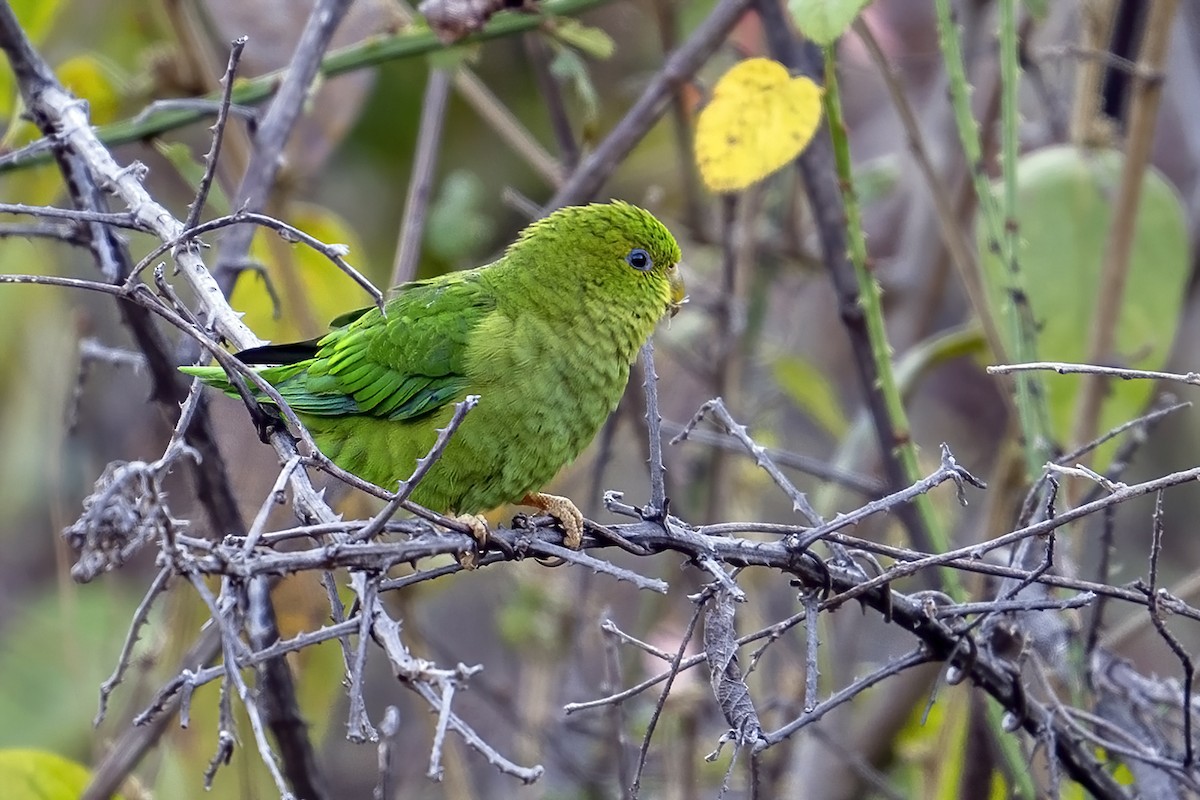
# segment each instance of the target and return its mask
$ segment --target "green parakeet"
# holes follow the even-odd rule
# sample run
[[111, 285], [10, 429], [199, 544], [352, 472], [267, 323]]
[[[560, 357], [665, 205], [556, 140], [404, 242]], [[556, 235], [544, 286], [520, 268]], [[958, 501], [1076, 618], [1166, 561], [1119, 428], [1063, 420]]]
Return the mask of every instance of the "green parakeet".
[[[527, 227], [500, 259], [487, 266], [402, 285], [387, 303], [385, 315], [373, 306], [338, 317], [330, 334], [307, 342], [259, 347], [237, 354], [243, 362], [259, 366], [259, 374], [277, 389], [311, 433], [322, 452], [342, 468], [387, 489], [408, 477], [451, 418], [456, 403], [471, 394], [481, 397], [410, 498], [438, 512], [473, 516], [507, 503], [524, 503], [550, 512], [563, 523], [568, 545], [579, 547], [583, 517], [571, 502], [538, 491], [584, 449], [619, 402], [638, 351], [666, 312], [677, 310], [684, 297], [678, 244], [666, 227], [647, 211], [620, 201], [561, 209]], [[184, 372], [236, 396], [222, 367], [183, 368]]]

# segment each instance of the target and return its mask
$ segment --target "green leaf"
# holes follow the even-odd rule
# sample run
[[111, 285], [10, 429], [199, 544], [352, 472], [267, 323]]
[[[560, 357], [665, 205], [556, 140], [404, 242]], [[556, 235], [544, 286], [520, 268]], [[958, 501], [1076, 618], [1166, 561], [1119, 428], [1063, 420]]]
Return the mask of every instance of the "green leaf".
[[1118, 763], [1113, 771], [1113, 778], [1119, 785], [1127, 787], [1134, 787], [1136, 779], [1129, 767], [1124, 763]]
[[4, 789], [5, 800], [76, 800], [83, 792], [90, 778], [90, 773], [84, 766], [51, 752], [32, 749], [0, 749], [0, 784]]
[[[92, 740], [91, 721], [96, 709], [98, 687], [112, 668], [138, 598], [113, 586], [96, 584], [76, 589], [75, 602], [66, 603], [52, 584], [41, 593], [22, 599], [21, 613], [5, 626], [0, 642], [0, 671], [6, 691], [0, 691], [0, 746], [35, 746], [70, 752], [86, 748]], [[129, 700], [127, 694], [113, 698], [114, 706]], [[0, 796], [7, 799], [5, 782], [0, 779]]]
[[91, 54], [77, 55], [58, 65], [55, 72], [66, 88], [76, 96], [87, 101], [89, 117], [93, 124], [102, 125], [114, 122], [118, 117], [122, 92], [127, 88], [128, 81], [119, 68], [111, 61]]
[[599, 96], [591, 80], [586, 63], [577, 52], [551, 39], [551, 44], [557, 52], [550, 65], [551, 74], [571, 86], [582, 105], [585, 126], [593, 126], [597, 120], [599, 113]]
[[562, 42], [591, 57], [600, 60], [608, 60], [615, 51], [615, 42], [606, 32], [598, 28], [587, 26], [572, 18], [558, 19], [550, 32], [555, 37]]
[[789, 9], [797, 25], [805, 36], [822, 46], [830, 46], [846, 31], [862, 9], [871, 0], [789, 0]]
[[428, 224], [425, 235], [425, 246], [429, 255], [454, 266], [475, 262], [495, 233], [495, 222], [488, 212], [485, 185], [476, 175], [465, 170], [455, 170], [445, 178], [428, 215]]
[[[1039, 150], [1022, 158], [1017, 167], [1020, 247], [1018, 257], [1036, 326], [1038, 359], [1079, 363], [1087, 358], [1088, 340], [1104, 256], [1124, 156], [1115, 151], [1086, 151], [1064, 146]], [[1177, 327], [1186, 288], [1189, 244], [1182, 206], [1173, 188], [1152, 168], [1143, 177], [1141, 200], [1136, 220], [1123, 306], [1115, 323], [1115, 351], [1109, 360], [1127, 368], [1162, 370]], [[1155, 388], [1151, 381], [1116, 381], [1109, 384], [1100, 419], [1101, 432], [1141, 414]], [[1049, 375], [1045, 382], [1051, 433], [1062, 443], [1069, 437], [1082, 375]], [[1004, 291], [1005, 267], [990, 246], [983, 226], [977, 226], [977, 244], [988, 280], [989, 300], [997, 317], [1008, 298]], [[1103, 469], [1117, 443], [1113, 441], [1098, 451], [1096, 469]]]
[[810, 362], [797, 357], [781, 357], [774, 363], [774, 373], [777, 383], [794, 404], [808, 414], [835, 439], [840, 439], [848, 429], [848, 423], [838, 398], [828, 381]]

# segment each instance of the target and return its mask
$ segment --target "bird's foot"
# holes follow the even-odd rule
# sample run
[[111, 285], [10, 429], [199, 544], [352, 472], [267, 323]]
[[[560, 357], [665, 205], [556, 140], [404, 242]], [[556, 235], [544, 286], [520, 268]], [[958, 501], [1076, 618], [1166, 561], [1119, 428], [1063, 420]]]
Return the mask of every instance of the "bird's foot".
[[584, 524], [584, 515], [570, 499], [559, 496], [535, 492], [528, 494], [521, 500], [521, 504], [538, 509], [558, 519], [564, 530], [564, 545], [571, 549], [577, 550], [581, 547]]
[[481, 515], [464, 514], [454, 517], [455, 521], [463, 524], [470, 528], [472, 534], [477, 542], [477, 549], [460, 553], [457, 559], [460, 566], [467, 570], [473, 570], [478, 567], [478, 559], [486, 547], [489, 539], [489, 529], [486, 519]]

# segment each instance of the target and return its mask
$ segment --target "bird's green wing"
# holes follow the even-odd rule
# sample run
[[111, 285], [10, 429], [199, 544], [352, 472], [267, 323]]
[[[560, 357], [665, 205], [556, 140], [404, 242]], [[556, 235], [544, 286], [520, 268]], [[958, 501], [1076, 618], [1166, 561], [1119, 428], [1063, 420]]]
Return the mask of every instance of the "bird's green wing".
[[[256, 348], [237, 355], [248, 364], [271, 364], [259, 370], [295, 411], [317, 416], [365, 415], [394, 420], [416, 419], [439, 408], [469, 388], [465, 368], [465, 352], [470, 331], [496, 306], [493, 297], [482, 283], [476, 270], [403, 285], [386, 307], [386, 316], [374, 307], [345, 314], [334, 321], [342, 325], [318, 340]], [[227, 391], [231, 391], [220, 368], [184, 369]]]

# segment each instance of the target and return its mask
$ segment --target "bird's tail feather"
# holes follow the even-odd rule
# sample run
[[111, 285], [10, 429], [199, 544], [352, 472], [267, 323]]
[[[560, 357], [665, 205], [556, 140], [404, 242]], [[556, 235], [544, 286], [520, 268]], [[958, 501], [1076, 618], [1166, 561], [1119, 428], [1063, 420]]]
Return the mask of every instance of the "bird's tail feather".
[[[185, 374], [192, 376], [234, 398], [239, 397], [237, 390], [230, 381], [226, 371], [221, 366], [182, 366], [178, 369]], [[255, 369], [257, 373], [273, 386], [278, 386], [307, 367], [303, 364], [286, 364], [284, 365]], [[254, 386], [253, 382], [247, 381], [247, 386], [260, 402], [272, 402], [269, 398]]]

